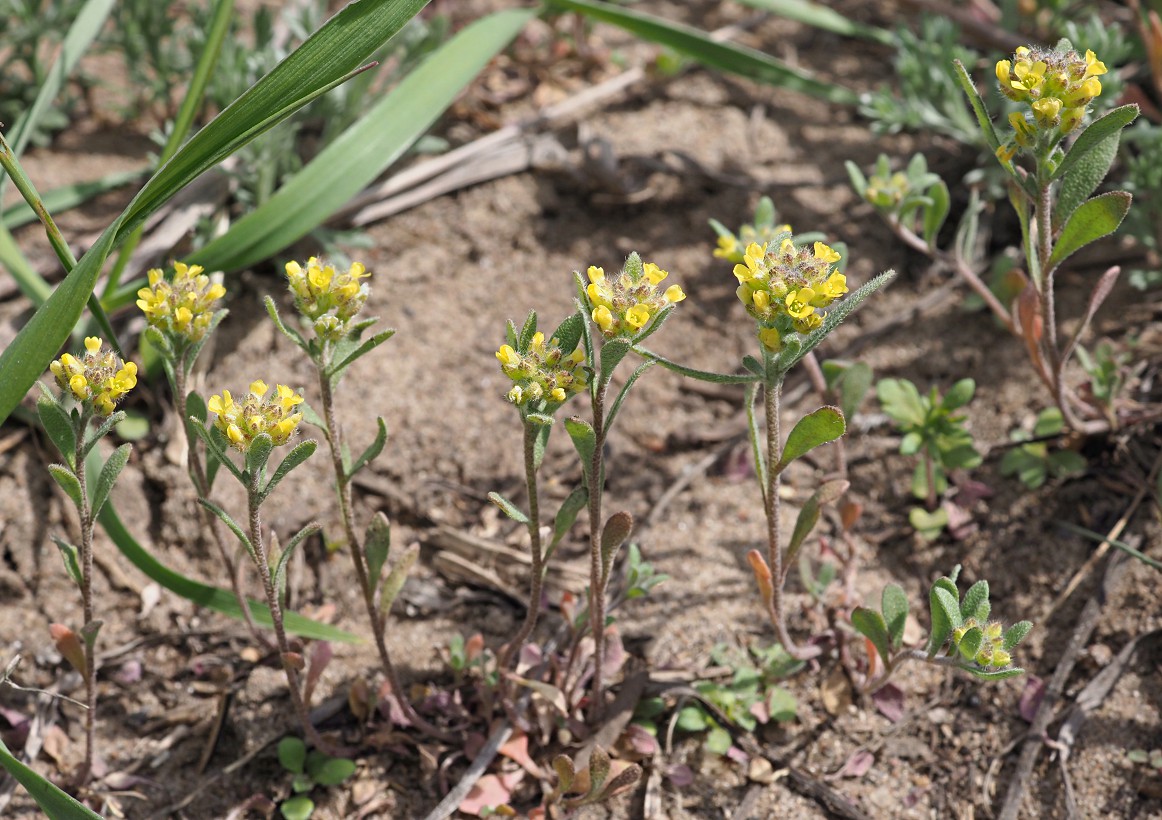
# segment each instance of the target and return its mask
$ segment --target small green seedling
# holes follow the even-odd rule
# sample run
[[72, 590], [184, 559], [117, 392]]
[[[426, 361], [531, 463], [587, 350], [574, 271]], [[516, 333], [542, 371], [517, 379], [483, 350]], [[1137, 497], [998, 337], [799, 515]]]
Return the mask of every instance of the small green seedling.
[[775, 682], [785, 678], [803, 665], [792, 658], [777, 644], [766, 650], [745, 651], [720, 644], [710, 653], [713, 665], [729, 667], [733, 672], [729, 682], [701, 681], [693, 687], [713, 709], [697, 701], [682, 708], [677, 715], [676, 727], [691, 734], [705, 732], [704, 750], [716, 755], [726, 755], [732, 747], [732, 737], [727, 728], [722, 725], [720, 716], [724, 716], [732, 725], [750, 732], [769, 721], [792, 722], [797, 716], [797, 703], [794, 695]]
[[1001, 473], [1006, 476], [1016, 475], [1028, 489], [1036, 489], [1043, 485], [1048, 478], [1064, 478], [1078, 475], [1084, 471], [1086, 466], [1085, 458], [1078, 452], [1068, 449], [1051, 450], [1048, 442], [1043, 439], [1059, 435], [1064, 431], [1064, 423], [1060, 410], [1054, 407], [1042, 411], [1037, 418], [1032, 434], [1020, 429], [1014, 430], [1009, 434], [1012, 441], [1028, 441], [1008, 451], [1001, 461]]
[[947, 513], [937, 507], [940, 498], [948, 489], [948, 471], [955, 469], [969, 469], [980, 465], [982, 458], [973, 443], [972, 436], [964, 426], [966, 415], [953, 413], [971, 400], [975, 390], [975, 382], [971, 379], [963, 379], [955, 383], [943, 398], [934, 386], [927, 396], [921, 395], [913, 383], [904, 379], [882, 379], [877, 384], [877, 395], [885, 412], [896, 422], [903, 437], [899, 451], [905, 455], [921, 454], [921, 461], [914, 471], [911, 487], [914, 497], [926, 500], [926, 509], [915, 508], [908, 518], [919, 533], [929, 539], [936, 538], [948, 522]]
[[1129, 750], [1126, 755], [1128, 761], [1136, 765], [1144, 766], [1155, 775], [1162, 775], [1162, 749], [1147, 750], [1138, 748]]
[[307, 751], [305, 743], [297, 737], [287, 736], [279, 742], [277, 753], [280, 764], [293, 775], [292, 790], [295, 794], [280, 804], [279, 812], [287, 820], [305, 820], [312, 816], [315, 806], [308, 793], [317, 786], [326, 787], [336, 786], [348, 780], [355, 773], [356, 765], [352, 760], [330, 757], [317, 750]]
[[1020, 621], [1005, 630], [999, 621], [990, 621], [991, 608], [988, 581], [981, 580], [972, 585], [961, 599], [956, 583], [960, 568], [959, 564], [949, 576], [938, 579], [929, 591], [931, 630], [924, 648], [904, 648], [903, 637], [909, 610], [907, 596], [901, 587], [890, 583], [883, 591], [880, 611], [858, 606], [852, 613], [851, 624], [868, 642], [869, 665], [864, 684], [858, 687], [862, 693], [874, 692], [885, 684], [901, 663], [912, 660], [958, 669], [984, 680], [997, 680], [1022, 675], [1024, 670], [1012, 665], [1012, 652], [1033, 627], [1030, 621]]

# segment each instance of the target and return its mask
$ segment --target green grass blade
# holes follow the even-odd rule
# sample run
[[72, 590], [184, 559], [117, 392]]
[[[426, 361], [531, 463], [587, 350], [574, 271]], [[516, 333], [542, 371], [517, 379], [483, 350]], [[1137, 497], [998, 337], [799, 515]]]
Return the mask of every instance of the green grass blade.
[[897, 43], [894, 35], [885, 29], [856, 22], [825, 6], [808, 0], [739, 0], [744, 4], [762, 10], [769, 11], [776, 15], [841, 35], [866, 39], [885, 45], [893, 46]]
[[103, 265], [114, 245], [193, 179], [321, 93], [347, 78], [361, 63], [423, 7], [428, 0], [362, 0], [345, 8], [190, 140], [149, 182], [98, 240], [0, 356], [0, 424], [11, 414], [77, 323]]
[[12, 775], [29, 793], [50, 820], [101, 820], [101, 816], [93, 812], [26, 765], [12, 754], [6, 745], [0, 739], [0, 765]]
[[794, 68], [759, 51], [735, 44], [715, 42], [707, 33], [696, 28], [596, 0], [549, 0], [550, 6], [579, 12], [589, 17], [618, 26], [640, 37], [669, 47], [711, 68], [737, 74], [767, 84], [783, 87], [830, 102], [845, 105], [857, 105], [860, 97], [850, 89], [818, 79], [803, 71]]
[[[121, 187], [147, 174], [149, 168], [142, 168], [135, 170], [115, 172], [94, 180], [63, 186], [46, 191], [41, 194], [41, 201], [51, 213], [57, 214], [79, 206], [99, 195]], [[22, 201], [5, 208], [0, 216], [0, 222], [10, 230], [35, 222], [38, 218], [30, 206]], [[45, 289], [46, 296], [52, 290], [46, 284]]]
[[[101, 30], [114, 4], [114, 0], [88, 0], [81, 9], [63, 40], [60, 52], [55, 62], [31, 107], [14, 125], [9, 135], [12, 148], [17, 157], [21, 154], [35, 130], [43, 113], [56, 97], [75, 66]], [[0, 183], [0, 194], [4, 184]]]
[[[7, 226], [0, 222], [0, 263], [13, 277], [19, 289], [37, 308], [46, 301], [52, 292], [52, 288], [34, 269], [17, 245]], [[32, 214], [31, 207], [28, 212]], [[36, 219], [34, 214], [31, 219]]]
[[534, 14], [531, 10], [510, 10], [491, 15], [468, 26], [414, 69], [393, 91], [381, 99], [364, 117], [335, 140], [260, 207], [240, 219], [226, 233], [193, 255], [189, 261], [212, 270], [237, 270], [269, 258], [320, 225], [401, 156], [449, 106], [468, 83], [523, 29]]

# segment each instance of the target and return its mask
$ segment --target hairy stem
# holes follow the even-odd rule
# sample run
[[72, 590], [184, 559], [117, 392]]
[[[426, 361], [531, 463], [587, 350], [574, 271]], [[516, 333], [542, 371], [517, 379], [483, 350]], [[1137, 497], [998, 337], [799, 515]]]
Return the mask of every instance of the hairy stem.
[[285, 629], [279, 594], [272, 575], [267, 550], [262, 538], [260, 507], [260, 485], [261, 469], [254, 469], [250, 476], [250, 482], [247, 488], [249, 515], [249, 535], [254, 551], [254, 561], [262, 581], [275, 633], [281, 661], [287, 680], [293, 708], [303, 728], [305, 736], [310, 743], [325, 753], [334, 754], [332, 746], [322, 738], [311, 722], [308, 710], [302, 696], [302, 691]]
[[527, 526], [530, 538], [530, 556], [531, 560], [529, 602], [525, 619], [517, 634], [502, 652], [498, 666], [502, 673], [508, 669], [514, 654], [518, 652], [531, 635], [538, 619], [543, 586], [544, 570], [544, 558], [540, 530], [538, 486], [537, 488], [535, 449], [539, 430], [537, 425], [526, 421], [524, 425], [524, 461], [526, 485], [529, 502], [529, 520]]
[[603, 711], [603, 670], [605, 643], [604, 627], [605, 621], [605, 574], [602, 566], [601, 551], [603, 471], [603, 454], [606, 436], [604, 416], [608, 379], [600, 378], [592, 403], [595, 444], [588, 472], [588, 512], [590, 527], [590, 560], [589, 623], [594, 642], [594, 673], [592, 681], [592, 696], [591, 713], [594, 719], [600, 719]]
[[94, 617], [92, 581], [93, 577], [93, 539], [94, 519], [90, 505], [83, 451], [84, 441], [90, 418], [89, 410], [82, 409], [75, 436], [76, 440], [74, 455], [75, 475], [79, 483], [81, 503], [77, 507], [80, 524], [81, 589], [83, 608], [82, 636], [85, 662], [84, 679], [86, 696], [85, 731], [85, 753], [78, 779], [78, 786], [88, 782], [93, 769], [97, 704], [96, 670], [97, 662], [95, 647], [96, 639], [90, 632]]
[[768, 562], [772, 574], [771, 597], [768, 608], [776, 636], [788, 654], [797, 659], [804, 660], [818, 656], [821, 651], [818, 647], [800, 647], [794, 642], [786, 628], [783, 594], [784, 577], [782, 549], [780, 543], [780, 528], [781, 506], [779, 495], [781, 472], [777, 466], [781, 457], [780, 425], [779, 420], [782, 380], [778, 379], [766, 383], [764, 387], [764, 405], [766, 420], [767, 454], [767, 483], [764, 496], [765, 516], [767, 520]]
[[369, 567], [363, 545], [355, 529], [351, 482], [343, 463], [342, 450], [342, 434], [335, 410], [334, 385], [326, 372], [329, 362], [327, 357], [332, 348], [328, 345], [323, 357], [316, 365], [328, 442], [336, 483], [342, 520], [354, 568], [382, 667], [405, 717], [416, 727], [428, 734], [440, 738], [448, 736], [417, 713], [406, 694], [386, 642], [386, 612], [381, 612], [375, 596], [378, 579], [370, 578]]
[[[187, 471], [200, 497], [209, 500], [211, 490], [207, 474], [198, 449], [199, 442], [191, 435], [186, 413], [188, 395], [187, 388], [187, 375], [190, 364], [187, 360], [189, 350], [188, 346], [179, 352], [174, 365], [174, 381], [173, 388], [180, 426], [186, 439], [187, 451]], [[197, 505], [203, 532], [210, 532], [230, 581], [232, 591], [238, 603], [245, 623], [252, 637], [260, 646], [270, 648], [270, 643], [255, 621], [242, 586], [241, 577], [220, 527], [220, 521], [202, 504]]]

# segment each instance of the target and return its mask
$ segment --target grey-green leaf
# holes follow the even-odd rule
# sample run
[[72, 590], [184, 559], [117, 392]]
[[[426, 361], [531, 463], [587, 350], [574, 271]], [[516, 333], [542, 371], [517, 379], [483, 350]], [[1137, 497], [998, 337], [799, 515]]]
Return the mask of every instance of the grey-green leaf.
[[988, 613], [986, 609], [982, 617], [981, 611], [988, 606], [989, 588], [987, 580], [981, 579], [972, 585], [966, 592], [960, 606], [961, 617], [965, 620], [972, 618], [979, 623], [987, 619]]
[[583, 470], [587, 473], [593, 459], [596, 445], [596, 437], [592, 426], [587, 422], [577, 417], [571, 417], [565, 421], [565, 426], [581, 459]]
[[45, 432], [66, 461], [70, 466], [75, 467], [76, 436], [68, 413], [55, 401], [46, 397], [41, 397], [37, 404], [38, 415]]
[[92, 515], [97, 515], [103, 507], [116, 480], [128, 461], [133, 446], [126, 442], [117, 448], [108, 458], [102, 468], [93, 491], [92, 508]]
[[1129, 104], [1114, 109], [1092, 123], [1080, 133], [1069, 151], [1053, 173], [1051, 179], [1056, 180], [1068, 173], [1096, 146], [1113, 134], [1117, 134], [1136, 119], [1139, 113], [1139, 107], [1135, 104]]
[[407, 546], [394, 564], [382, 587], [379, 605], [381, 617], [385, 617], [406, 582], [408, 574], [418, 559], [420, 547], [418, 543], [413, 543]]
[[283, 768], [290, 772], [297, 774], [303, 773], [307, 750], [303, 741], [297, 737], [289, 736], [281, 739], [277, 747], [277, 754], [279, 761]]
[[947, 579], [940, 579], [933, 586], [930, 592], [931, 631], [927, 648], [927, 654], [931, 657], [945, 644], [953, 629], [958, 628], [961, 623], [958, 602], [956, 596], [940, 583]]
[[856, 630], [869, 639], [873, 644], [886, 665], [891, 657], [890, 645], [891, 640], [883, 617], [878, 612], [864, 607], [858, 607], [852, 612], [851, 621]]
[[52, 539], [57, 546], [60, 552], [67, 572], [71, 579], [76, 583], [79, 588], [83, 586], [83, 578], [78, 556], [78, 552], [77, 548], [65, 540], [54, 535]]
[[374, 440], [364, 451], [350, 468], [347, 473], [347, 478], [351, 479], [356, 473], [380, 454], [385, 446], [387, 437], [386, 423], [382, 416], [377, 416], [377, 432]]
[[84, 502], [80, 484], [75, 474], [66, 466], [59, 464], [50, 464], [47, 468], [55, 481], [74, 503], [77, 509], [82, 509]]
[[307, 460], [316, 451], [318, 444], [314, 439], [308, 439], [297, 444], [282, 460], [261, 492], [261, 498], [266, 499], [283, 479], [294, 469]]
[[366, 529], [363, 548], [368, 567], [368, 578], [371, 589], [374, 591], [378, 585], [383, 567], [386, 563], [390, 552], [391, 538], [391, 528], [389, 518], [380, 510], [373, 516]]
[[1018, 645], [1026, 636], [1033, 627], [1032, 623], [1028, 621], [1021, 621], [1014, 624], [1005, 632], [1003, 640], [1003, 646], [1006, 651], [1010, 651]]
[[1050, 269], [1054, 268], [1079, 249], [1114, 232], [1118, 228], [1130, 207], [1133, 196], [1123, 191], [1112, 191], [1094, 197], [1079, 205], [1065, 225], [1050, 257], [1049, 264]]
[[982, 628], [974, 626], [967, 630], [963, 635], [958, 643], [957, 648], [960, 653], [965, 659], [970, 660], [974, 659], [983, 641], [984, 637]]
[[790, 541], [788, 545], [784, 562], [785, 567], [792, 565], [801, 546], [818, 521], [822, 506], [838, 500], [849, 487], [851, 482], [844, 480], [834, 480], [825, 483], [805, 502], [797, 518]]
[[1120, 140], [1120, 131], [1115, 131], [1095, 145], [1075, 163], [1072, 171], [1061, 179], [1060, 188], [1052, 215], [1053, 227], [1058, 228], [1064, 224], [1086, 198], [1094, 192], [1107, 175], [1116, 157]]
[[286, 567], [296, 548], [308, 537], [320, 531], [321, 527], [318, 523], [312, 522], [301, 529], [290, 539], [279, 557], [273, 573], [274, 586], [280, 593], [284, 590]]
[[881, 599], [881, 608], [893, 648], [897, 650], [901, 647], [909, 609], [909, 604], [907, 596], [903, 589], [897, 584], [888, 584], [883, 591]]
[[500, 494], [495, 492], [490, 492], [487, 497], [509, 518], [522, 524], [529, 524], [529, 517], [513, 503]]
[[842, 436], [846, 428], [844, 417], [838, 408], [825, 406], [801, 418], [796, 424], [789, 435], [778, 464], [774, 468], [776, 472], [781, 472], [791, 462], [817, 447], [835, 440]]

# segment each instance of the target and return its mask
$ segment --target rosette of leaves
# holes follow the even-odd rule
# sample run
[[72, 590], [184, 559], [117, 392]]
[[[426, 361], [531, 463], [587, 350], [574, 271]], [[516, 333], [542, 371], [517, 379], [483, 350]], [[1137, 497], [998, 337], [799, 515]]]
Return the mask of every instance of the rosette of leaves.
[[308, 751], [303, 741], [296, 737], [285, 737], [279, 743], [277, 751], [279, 761], [283, 768], [293, 775], [291, 788], [295, 795], [280, 803], [279, 811], [284, 820], [306, 820], [312, 816], [316, 805], [308, 794], [317, 787], [330, 787], [340, 785], [351, 777], [357, 768], [355, 762], [348, 759], [331, 757], [317, 750]]
[[1025, 442], [1005, 453], [1000, 466], [1002, 475], [1009, 476], [1015, 475], [1028, 489], [1033, 490], [1043, 485], [1048, 478], [1064, 478], [1077, 475], [1085, 470], [1087, 460], [1079, 453], [1068, 448], [1056, 449], [1051, 448], [1048, 439], [1061, 435], [1064, 431], [1064, 423], [1060, 410], [1054, 407], [1043, 410], [1038, 416], [1031, 433], [1018, 429], [1010, 432], [1010, 440], [1017, 442]]

